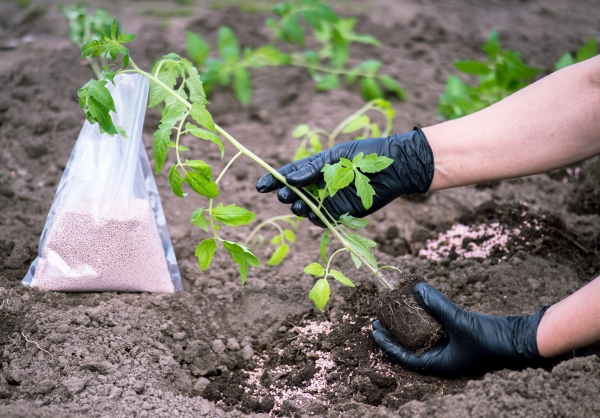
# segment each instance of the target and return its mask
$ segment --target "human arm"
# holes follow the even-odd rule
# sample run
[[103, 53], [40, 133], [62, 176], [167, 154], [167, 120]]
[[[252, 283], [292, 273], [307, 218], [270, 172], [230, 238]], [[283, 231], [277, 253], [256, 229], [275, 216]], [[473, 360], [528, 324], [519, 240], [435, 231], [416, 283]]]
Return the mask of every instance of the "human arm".
[[423, 129], [435, 157], [435, 173], [430, 190], [444, 189], [487, 181], [511, 178], [546, 172], [580, 161], [600, 153], [600, 55], [584, 62], [567, 67], [546, 77], [487, 108], [468, 116], [429, 127]]

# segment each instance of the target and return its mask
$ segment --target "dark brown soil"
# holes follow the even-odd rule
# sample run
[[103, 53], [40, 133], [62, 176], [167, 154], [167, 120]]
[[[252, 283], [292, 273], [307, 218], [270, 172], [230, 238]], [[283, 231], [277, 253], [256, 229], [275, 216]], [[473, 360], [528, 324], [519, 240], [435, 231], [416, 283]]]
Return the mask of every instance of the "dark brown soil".
[[[156, 178], [186, 292], [168, 295], [116, 293], [65, 294], [26, 288], [20, 283], [36, 253], [43, 225], [83, 120], [75, 91], [93, 75], [66, 38], [66, 26], [53, 0], [0, 1], [0, 313], [0, 417], [227, 417], [281, 415], [343, 417], [440, 416], [600, 416], [598, 344], [561, 358], [552, 370], [501, 371], [468, 379], [446, 380], [409, 372], [395, 364], [369, 339], [370, 322], [375, 319], [378, 290], [367, 271], [355, 270], [351, 260], [340, 257], [335, 266], [359, 285], [356, 290], [333, 287], [332, 300], [323, 313], [316, 312], [307, 295], [315, 281], [301, 270], [319, 257], [320, 228], [303, 223], [289, 257], [279, 266], [250, 270], [246, 286], [241, 286], [237, 270], [226, 254], [217, 253], [209, 271], [200, 273], [193, 250], [205, 233], [189, 224], [190, 213], [207, 202], [194, 198], [179, 199], [171, 194], [165, 173]], [[420, 275], [462, 308], [493, 315], [524, 315], [561, 300], [600, 274], [598, 192], [600, 185], [596, 159], [549, 174], [436, 192], [417, 198], [399, 199], [371, 216], [365, 234], [379, 244], [375, 252], [380, 263], [398, 266], [407, 274]], [[359, 59], [380, 58], [384, 72], [399, 79], [408, 92], [409, 102], [392, 101], [396, 114], [394, 133], [437, 123], [436, 107], [454, 59], [485, 58], [481, 48], [491, 28], [498, 27], [502, 46], [521, 52], [526, 63], [549, 71], [565, 51], [573, 52], [593, 35], [599, 37], [600, 10], [595, 1], [540, 0], [475, 2], [462, 0], [434, 1], [353, 1], [332, 3], [344, 14], [357, 17], [356, 31], [379, 37], [384, 47], [360, 46], [351, 52]], [[306, 122], [329, 129], [364, 104], [356, 87], [319, 93], [303, 68], [254, 70], [254, 97], [248, 108], [238, 104], [230, 90], [217, 88], [209, 106], [217, 122], [273, 166], [288, 163], [298, 142], [290, 134], [296, 125]], [[92, 2], [119, 16], [125, 29], [138, 34], [130, 49], [134, 61], [146, 69], [165, 52], [185, 53], [185, 29], [192, 28], [214, 42], [216, 27], [225, 23], [241, 34], [241, 46], [262, 44], [267, 35], [259, 28], [268, 14], [247, 15], [236, 8], [212, 10], [199, 3], [160, 1], [146, 2]], [[460, 258], [457, 250], [482, 243], [465, 239], [449, 256], [434, 260], [418, 255], [428, 242], [458, 223], [473, 226], [498, 222], [506, 231], [506, 246], [499, 245], [485, 258]], [[240, 159], [222, 180], [222, 203], [238, 203], [258, 213], [255, 223], [289, 212], [272, 196], [257, 195], [253, 184], [264, 172], [248, 160]], [[184, 137], [185, 145], [220, 170], [226, 163], [215, 148]], [[159, 113], [151, 109], [147, 114], [143, 138], [150, 155]], [[254, 224], [228, 233], [231, 239], [242, 241]], [[268, 248], [257, 251], [264, 265], [270, 254]], [[226, 146], [226, 157], [234, 155], [233, 148]]]
[[417, 303], [413, 293], [414, 286], [419, 283], [426, 282], [422, 276], [411, 274], [405, 274], [400, 277], [398, 285], [391, 291], [386, 291], [381, 294], [377, 302], [377, 317], [381, 322], [398, 340], [401, 344], [419, 354], [436, 344], [445, 334], [442, 326]]

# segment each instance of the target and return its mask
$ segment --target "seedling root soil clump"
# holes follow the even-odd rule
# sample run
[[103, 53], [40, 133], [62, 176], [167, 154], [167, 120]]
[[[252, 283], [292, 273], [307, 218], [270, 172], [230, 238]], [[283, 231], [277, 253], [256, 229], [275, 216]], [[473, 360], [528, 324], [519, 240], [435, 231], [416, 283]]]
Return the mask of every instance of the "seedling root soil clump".
[[419, 354], [437, 343], [445, 334], [441, 325], [417, 303], [413, 293], [414, 286], [419, 283], [426, 282], [422, 276], [411, 274], [405, 274], [400, 277], [398, 285], [393, 290], [382, 293], [377, 302], [377, 317], [381, 322], [398, 340], [401, 344]]

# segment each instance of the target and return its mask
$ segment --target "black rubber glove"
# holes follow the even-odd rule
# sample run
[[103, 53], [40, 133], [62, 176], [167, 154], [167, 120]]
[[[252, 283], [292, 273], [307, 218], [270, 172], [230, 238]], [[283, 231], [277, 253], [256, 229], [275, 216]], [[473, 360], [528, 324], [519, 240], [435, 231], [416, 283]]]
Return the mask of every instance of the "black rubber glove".
[[425, 283], [418, 283], [413, 290], [417, 301], [422, 307], [441, 323], [449, 338], [426, 351], [419, 357], [401, 345], [393, 335], [378, 321], [373, 322], [372, 337], [377, 344], [403, 366], [418, 372], [437, 375], [456, 376], [464, 374], [482, 373], [503, 368], [515, 368], [534, 367], [543, 363], [544, 358], [539, 355], [536, 339], [537, 327], [547, 307], [529, 316], [492, 316], [474, 313], [460, 309], [435, 288]]
[[[325, 199], [324, 206], [336, 220], [343, 214], [348, 213], [354, 217], [363, 217], [378, 210], [401, 195], [427, 192], [432, 181], [434, 172], [434, 161], [432, 152], [428, 142], [421, 129], [415, 127], [413, 131], [387, 137], [352, 141], [339, 144], [328, 150], [286, 165], [278, 170], [292, 187], [300, 187], [315, 183], [322, 189], [325, 185], [322, 170], [325, 164], [333, 164], [339, 162], [341, 157], [350, 159], [362, 152], [365, 156], [374, 153], [394, 159], [394, 163], [380, 172], [367, 175], [376, 194], [373, 198], [373, 206], [366, 210], [357, 194], [354, 183], [338, 192], [333, 196]], [[312, 223], [322, 226], [321, 222], [305, 203], [290, 189], [277, 180], [269, 173], [257, 180], [256, 187], [259, 192], [264, 193], [279, 189], [278, 198], [282, 203], [292, 204], [291, 209], [295, 215], [309, 218]]]

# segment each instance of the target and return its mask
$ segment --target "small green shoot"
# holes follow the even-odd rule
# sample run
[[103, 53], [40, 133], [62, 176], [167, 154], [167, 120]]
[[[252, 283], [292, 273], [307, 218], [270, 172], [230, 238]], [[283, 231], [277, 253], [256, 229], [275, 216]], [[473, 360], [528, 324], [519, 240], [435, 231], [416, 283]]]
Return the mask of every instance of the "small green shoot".
[[596, 40], [593, 35], [584, 45], [579, 48], [575, 56], [568, 52], [563, 55], [557, 62], [555, 65], [555, 72], [570, 65], [584, 61], [593, 57], [598, 54], [597, 48], [597, 44]]
[[440, 96], [439, 114], [447, 119], [455, 119], [476, 112], [497, 102], [530, 84], [534, 77], [542, 70], [525, 65], [521, 59], [519, 52], [501, 49], [497, 31], [493, 30], [490, 34], [486, 43], [482, 48], [489, 58], [485, 61], [469, 60], [454, 62], [454, 66], [460, 71], [465, 74], [478, 76], [478, 82], [474, 87], [464, 83], [457, 75], [452, 75], [447, 78], [445, 92]]

